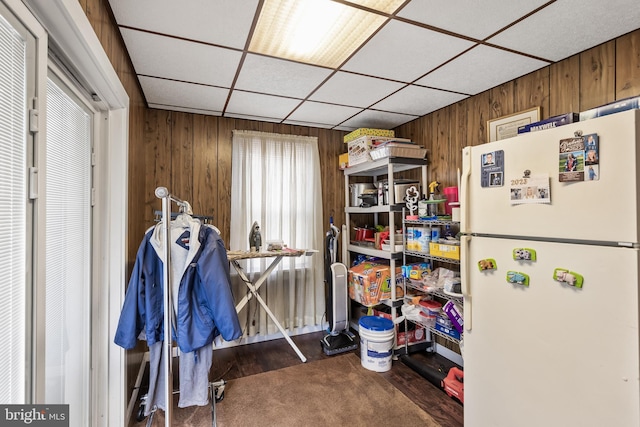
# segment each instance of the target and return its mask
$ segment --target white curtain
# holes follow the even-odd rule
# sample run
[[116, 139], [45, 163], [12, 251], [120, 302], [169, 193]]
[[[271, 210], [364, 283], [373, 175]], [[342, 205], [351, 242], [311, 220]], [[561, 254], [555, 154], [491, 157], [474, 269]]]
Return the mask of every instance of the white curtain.
[[[320, 325], [325, 310], [323, 272], [322, 192], [317, 138], [309, 137], [233, 130], [230, 250], [248, 250], [250, 228], [255, 220], [259, 223], [264, 249], [269, 241], [281, 241], [290, 248], [319, 250], [314, 256], [285, 257], [260, 289], [260, 294], [285, 329], [291, 330]], [[277, 332], [276, 327], [253, 298], [240, 314], [240, 318], [247, 335], [269, 335]], [[263, 258], [243, 262], [243, 267], [252, 280], [256, 280], [274, 258]], [[248, 292], [246, 286], [234, 279], [234, 295], [238, 301]]]

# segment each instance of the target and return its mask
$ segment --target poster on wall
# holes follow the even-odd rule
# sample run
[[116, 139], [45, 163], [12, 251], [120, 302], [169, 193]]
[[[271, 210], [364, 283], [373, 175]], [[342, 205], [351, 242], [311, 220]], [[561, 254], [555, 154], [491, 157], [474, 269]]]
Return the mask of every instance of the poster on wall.
[[481, 187], [502, 187], [504, 184], [504, 150], [497, 150], [499, 151], [488, 152], [481, 155]]

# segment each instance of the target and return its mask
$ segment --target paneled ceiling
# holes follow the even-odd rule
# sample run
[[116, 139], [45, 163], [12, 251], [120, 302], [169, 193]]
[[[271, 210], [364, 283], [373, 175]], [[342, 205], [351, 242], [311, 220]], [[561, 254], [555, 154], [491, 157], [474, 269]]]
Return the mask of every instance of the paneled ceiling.
[[149, 107], [194, 113], [343, 130], [351, 130], [361, 127], [392, 128], [634, 30], [640, 28], [640, 3], [636, 0], [407, 0], [389, 15], [346, 0], [306, 0], [311, 1], [333, 1], [385, 17], [381, 27], [339, 66], [330, 68], [258, 54], [248, 49], [264, 0], [109, 0]]

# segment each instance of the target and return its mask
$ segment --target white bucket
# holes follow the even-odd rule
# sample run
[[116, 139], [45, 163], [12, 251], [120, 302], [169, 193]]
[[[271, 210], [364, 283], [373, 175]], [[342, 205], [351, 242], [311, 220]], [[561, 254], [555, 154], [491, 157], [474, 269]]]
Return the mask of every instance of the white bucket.
[[391, 370], [392, 360], [392, 356], [395, 333], [395, 329], [392, 321], [385, 318], [374, 316], [364, 316], [359, 319], [359, 328], [361, 355], [361, 363], [364, 368], [377, 372], [385, 372]]

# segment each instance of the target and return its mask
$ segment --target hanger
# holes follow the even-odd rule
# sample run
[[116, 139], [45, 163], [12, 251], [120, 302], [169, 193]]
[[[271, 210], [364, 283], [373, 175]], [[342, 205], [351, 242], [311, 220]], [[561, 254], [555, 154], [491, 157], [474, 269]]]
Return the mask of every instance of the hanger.
[[[213, 216], [211, 216], [195, 215], [191, 214], [190, 216], [193, 218], [201, 220], [203, 224], [211, 224], [213, 221]], [[155, 210], [154, 213], [154, 222], [158, 222], [162, 220], [162, 211], [160, 210]], [[171, 220], [175, 220], [182, 212], [172, 212], [171, 215]]]

